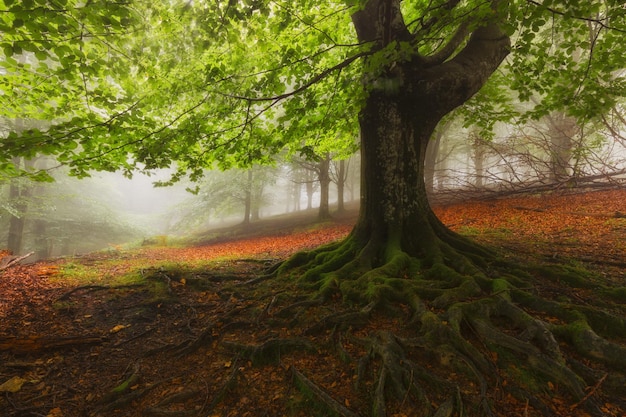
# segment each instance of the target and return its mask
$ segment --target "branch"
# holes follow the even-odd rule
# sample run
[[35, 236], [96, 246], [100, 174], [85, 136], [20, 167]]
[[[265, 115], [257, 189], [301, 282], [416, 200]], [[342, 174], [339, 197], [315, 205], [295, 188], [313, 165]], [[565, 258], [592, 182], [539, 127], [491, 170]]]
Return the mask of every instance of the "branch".
[[230, 98], [252, 102], [280, 101], [298, 94], [331, 75], [334, 72], [347, 67], [358, 59], [371, 54], [368, 50], [367, 52], [362, 52], [352, 56], [332, 67], [326, 69], [313, 77], [307, 82], [303, 84], [299, 87], [289, 92], [274, 96], [258, 97], [251, 97], [239, 95], [223, 93], [219, 91], [214, 91], [214, 93]]
[[445, 46], [438, 51], [431, 55], [423, 57], [422, 60], [427, 66], [434, 66], [442, 63], [446, 61], [456, 50], [464, 41], [468, 33], [468, 26], [467, 22], [463, 22]]
[[530, 4], [540, 7], [556, 15], [559, 15], [565, 17], [570, 17], [574, 19], [597, 24], [604, 28], [617, 31], [622, 33], [626, 33], [626, 29], [617, 28], [617, 27], [606, 24], [605, 21], [606, 19], [593, 18], [571, 15], [565, 12], [557, 10], [554, 8], [545, 6], [537, 1], [535, 0], [525, 0]]
[[[4, 265], [0, 265], [0, 271], [2, 271], [7, 269], [34, 254], [34, 252], [31, 252], [27, 254], [19, 257], [9, 257], [10, 259]], [[3, 260], [2, 264], [3, 262], [4, 264], [4, 258]]]

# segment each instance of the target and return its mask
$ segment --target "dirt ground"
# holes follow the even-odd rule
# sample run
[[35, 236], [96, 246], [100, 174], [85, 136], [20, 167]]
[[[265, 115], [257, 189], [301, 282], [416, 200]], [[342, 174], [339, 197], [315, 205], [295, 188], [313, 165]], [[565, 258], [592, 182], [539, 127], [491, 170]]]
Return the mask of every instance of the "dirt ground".
[[[350, 232], [353, 215], [320, 225], [283, 229], [278, 232], [187, 247], [157, 246], [123, 250], [114, 249], [77, 257], [13, 266], [0, 273], [0, 416], [299, 416], [326, 415], [295, 387], [310, 384], [310, 390], [321, 389], [348, 410], [363, 410], [368, 404], [354, 387], [356, 380], [354, 360], [364, 355], [366, 347], [358, 342], [359, 338], [378, 329], [401, 328], [399, 318], [378, 313], [343, 339], [324, 328], [316, 328], [320, 318], [342, 309], [341, 299], [319, 305], [309, 301], [306, 290], [287, 279], [251, 281], [263, 275], [269, 266], [293, 253], [342, 238]], [[515, 258], [537, 257], [548, 262], [563, 261], [581, 263], [612, 282], [626, 286], [626, 190], [605, 191], [484, 201], [436, 207], [435, 211], [446, 225], [485, 244], [505, 251]], [[529, 405], [494, 392], [490, 396], [501, 416], [527, 416]], [[625, 402], [606, 398], [606, 415], [626, 416]], [[552, 405], [556, 415], [585, 415], [562, 413], [564, 400], [555, 393]], [[388, 415], [399, 417], [412, 414], [400, 405], [388, 411]], [[271, 344], [277, 340], [291, 340], [277, 349]], [[249, 346], [262, 347], [257, 354]]]

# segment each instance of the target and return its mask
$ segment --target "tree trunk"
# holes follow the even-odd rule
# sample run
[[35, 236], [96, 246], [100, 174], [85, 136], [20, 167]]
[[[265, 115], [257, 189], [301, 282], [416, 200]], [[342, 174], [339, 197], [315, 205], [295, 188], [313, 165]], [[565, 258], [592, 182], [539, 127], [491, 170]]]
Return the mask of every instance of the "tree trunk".
[[[379, 79], [369, 85], [369, 94], [359, 119], [361, 129], [362, 185], [362, 200], [360, 216], [353, 236], [366, 247], [381, 246], [380, 250], [367, 255], [377, 263], [385, 262], [383, 254], [388, 253], [384, 246], [393, 245], [412, 256], [423, 257], [431, 252], [437, 235], [448, 233], [434, 215], [428, 202], [424, 177], [424, 164], [427, 144], [435, 128], [444, 115], [465, 102], [476, 93], [509, 52], [509, 39], [492, 23], [475, 31], [465, 47], [452, 59], [433, 65], [417, 56], [404, 62], [393, 62]], [[352, 17], [361, 42], [379, 41], [395, 34], [401, 41], [407, 35], [398, 23], [401, 19], [399, 1], [371, 1]], [[398, 15], [390, 20], [380, 14], [382, 9]], [[396, 22], [393, 28], [385, 28], [386, 21]]]
[[47, 220], [40, 218], [33, 222], [34, 241], [35, 251], [35, 255], [37, 260], [44, 259], [48, 258], [51, 254], [52, 245], [49, 243], [47, 233]]
[[555, 112], [547, 117], [549, 129], [550, 145], [550, 180], [553, 182], [558, 182], [566, 180], [571, 177], [570, 162], [573, 152], [574, 142], [573, 137], [579, 129], [574, 118], [568, 116], [561, 112]]
[[473, 160], [475, 180], [474, 182], [474, 186], [481, 189], [484, 185], [484, 179], [485, 171], [484, 166], [486, 151], [485, 141], [481, 138], [477, 132], [470, 133], [470, 137], [472, 140], [471, 144], [472, 146], [471, 155]]
[[[16, 255], [21, 253], [26, 219], [26, 213], [28, 209], [28, 205], [27, 201], [31, 194], [31, 185], [27, 184], [25, 179], [18, 178], [11, 181], [9, 188], [9, 200], [16, 214], [10, 215], [8, 235], [7, 249]], [[13, 164], [19, 169], [23, 164], [25, 169], [31, 166], [27, 161], [22, 161], [22, 158], [13, 158]]]
[[330, 184], [331, 180], [330, 175], [330, 156], [327, 154], [318, 164], [317, 168], [318, 174], [318, 178], [320, 185], [320, 202], [318, 215], [318, 219], [322, 221], [330, 218], [329, 193]]
[[315, 186], [314, 181], [314, 175], [312, 171], [307, 169], [306, 168], [305, 172], [306, 196], [307, 194], [307, 205], [306, 209], [308, 210], [312, 209], [314, 189]]
[[425, 181], [427, 192], [432, 194], [435, 190], [435, 172], [438, 166], [438, 159], [440, 156], [440, 150], [443, 137], [449, 130], [452, 124], [451, 120], [448, 121], [438, 126], [427, 147], [425, 161]]
[[9, 199], [13, 204], [14, 208], [18, 215], [11, 215], [9, 222], [7, 249], [14, 254], [20, 254], [22, 247], [22, 240], [25, 223], [25, 218], [27, 206], [22, 200], [27, 197], [26, 192], [20, 188], [19, 184], [12, 183], [9, 188]]
[[337, 212], [342, 214], [345, 210], [344, 199], [344, 192], [346, 180], [346, 161], [342, 159], [339, 162], [337, 172]]
[[252, 207], [252, 179], [253, 174], [251, 169], [247, 171], [246, 187], [244, 193], [244, 213], [243, 224], [249, 224], [250, 222]]

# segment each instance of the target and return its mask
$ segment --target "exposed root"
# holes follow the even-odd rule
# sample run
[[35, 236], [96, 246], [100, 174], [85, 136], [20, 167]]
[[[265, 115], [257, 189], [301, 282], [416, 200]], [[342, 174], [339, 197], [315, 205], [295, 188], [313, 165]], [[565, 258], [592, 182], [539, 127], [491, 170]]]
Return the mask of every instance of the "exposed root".
[[332, 314], [324, 317], [312, 326], [304, 330], [304, 334], [316, 334], [328, 329], [339, 330], [344, 330], [351, 327], [358, 327], [364, 325], [367, 321], [375, 304], [371, 303], [358, 311], [349, 311], [337, 314]]
[[[357, 244], [354, 235], [342, 242], [297, 255], [281, 267], [280, 273], [298, 271], [303, 286], [316, 289], [320, 301], [339, 294], [348, 302], [367, 307], [328, 315], [306, 330], [303, 334], [320, 334], [324, 330], [333, 330], [333, 338], [352, 325], [363, 328], [375, 310], [382, 308], [405, 314], [407, 306], [411, 314], [406, 322], [415, 337], [401, 338], [386, 331], [370, 340], [370, 353], [359, 360], [356, 371], [356, 385], [358, 390], [368, 390], [368, 378], [375, 377], [371, 391], [363, 394], [372, 398], [371, 413], [375, 416], [387, 416], [390, 410], [405, 407], [417, 415], [442, 417], [456, 415], [495, 415], [492, 406], [494, 396], [512, 395], [542, 414], [551, 413], [546, 399], [556, 394], [568, 396], [574, 404], [594, 416], [603, 414], [598, 405], [605, 395], [624, 396], [626, 389], [619, 382], [626, 380], [626, 347], [611, 338], [626, 339], [626, 308], [608, 296], [603, 304], [591, 302], [579, 303], [548, 300], [536, 293], [546, 279], [573, 288], [593, 289], [612, 294], [620, 294], [620, 290], [608, 289], [591, 278], [591, 274], [567, 267], [531, 267], [525, 271], [509, 262], [502, 262], [495, 254], [451, 233], [439, 231], [443, 238], [418, 257], [411, 255], [392, 242], [377, 249], [374, 242]], [[458, 376], [456, 382], [429, 370], [432, 362]], [[590, 368], [570, 358], [572, 349], [592, 361], [598, 369]], [[468, 405], [459, 386], [469, 383], [477, 389]], [[350, 360], [340, 343], [335, 340], [336, 352]], [[602, 370], [604, 366], [611, 369], [609, 377]]]
[[290, 369], [294, 382], [301, 392], [312, 399], [317, 405], [334, 415], [345, 417], [358, 417], [358, 415], [334, 399], [327, 393], [292, 366]]
[[379, 374], [374, 398], [373, 415], [382, 417], [386, 415], [385, 396], [386, 392], [390, 391], [398, 401], [403, 403], [410, 402], [411, 409], [416, 411], [417, 415], [430, 415], [432, 411], [429, 398], [418, 384], [418, 375], [425, 373], [406, 357], [404, 350], [397, 342], [392, 334], [385, 332], [379, 335], [373, 346], [373, 353], [381, 359], [382, 365]]
[[203, 331], [194, 339], [190, 340], [186, 340], [170, 348], [175, 352], [178, 357], [181, 357], [190, 354], [194, 352], [200, 348], [209, 344], [214, 340], [215, 336], [216, 328], [216, 324], [212, 323], [209, 326], [205, 327]]
[[236, 386], [240, 371], [238, 363], [238, 358], [235, 358], [232, 362], [231, 366], [232, 370], [229, 376], [216, 393], [210, 403], [201, 411], [205, 411], [211, 413], [218, 404], [223, 400], [227, 393], [233, 390]]
[[260, 345], [247, 345], [225, 341], [221, 344], [230, 351], [236, 353], [241, 357], [250, 360], [254, 366], [268, 364], [278, 364], [282, 354], [286, 354], [295, 351], [315, 351], [314, 347], [308, 340], [299, 338], [287, 339], [282, 339], [271, 339]]
[[82, 291], [90, 292], [95, 291], [116, 289], [117, 290], [131, 288], [135, 288], [143, 286], [143, 284], [130, 284], [118, 286], [111, 286], [95, 285], [91, 284], [89, 285], [85, 285], [76, 287], [62, 295], [57, 299], [57, 302], [66, 300], [71, 297], [74, 293]]

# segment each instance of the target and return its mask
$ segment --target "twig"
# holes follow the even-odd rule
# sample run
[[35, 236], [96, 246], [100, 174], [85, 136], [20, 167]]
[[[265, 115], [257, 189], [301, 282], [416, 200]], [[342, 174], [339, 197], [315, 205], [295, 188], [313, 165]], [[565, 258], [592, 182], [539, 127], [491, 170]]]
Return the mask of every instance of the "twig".
[[29, 257], [35, 253], [31, 252], [27, 254], [19, 257], [15, 257], [9, 260], [8, 261], [5, 265], [0, 266], [0, 271], [7, 269], [12, 266]]
[[604, 382], [608, 375], [608, 373], [605, 373], [598, 381], [589, 391], [587, 395], [586, 395], [578, 402], [570, 406], [570, 410], [573, 410], [579, 406], [591, 397], [598, 389], [603, 382]]

